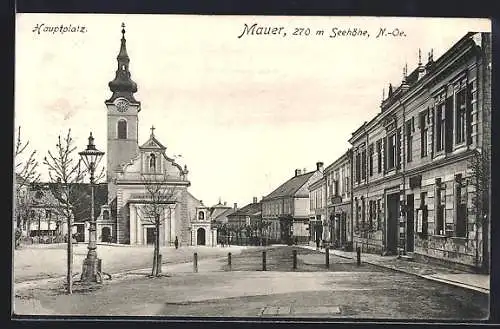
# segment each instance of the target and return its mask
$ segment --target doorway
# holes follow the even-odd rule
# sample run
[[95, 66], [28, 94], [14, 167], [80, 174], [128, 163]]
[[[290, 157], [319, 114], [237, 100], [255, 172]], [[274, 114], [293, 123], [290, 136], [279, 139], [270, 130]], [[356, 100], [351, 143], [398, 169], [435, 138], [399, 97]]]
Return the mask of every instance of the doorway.
[[101, 241], [104, 242], [111, 242], [111, 231], [109, 227], [103, 227], [101, 233]]
[[204, 245], [206, 244], [205, 237], [205, 229], [203, 228], [198, 228], [197, 233], [197, 245]]
[[406, 218], [407, 222], [406, 227], [407, 233], [406, 238], [406, 242], [407, 252], [413, 252], [414, 250], [414, 194], [409, 194], [411, 195], [407, 195], [406, 206], [407, 204]]
[[386, 237], [387, 245], [386, 243], [387, 252], [391, 254], [397, 254], [397, 250], [399, 234], [399, 193], [387, 194], [387, 233]]
[[154, 244], [155, 238], [155, 230], [152, 226], [151, 228], [146, 228], [146, 244], [149, 245]]

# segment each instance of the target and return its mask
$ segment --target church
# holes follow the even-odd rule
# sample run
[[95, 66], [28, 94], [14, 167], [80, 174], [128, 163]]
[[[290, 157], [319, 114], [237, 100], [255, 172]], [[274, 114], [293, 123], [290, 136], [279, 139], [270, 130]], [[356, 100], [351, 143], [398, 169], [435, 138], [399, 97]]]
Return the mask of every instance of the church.
[[[124, 24], [122, 24], [122, 33], [121, 44], [117, 60], [116, 76], [109, 84], [112, 95], [105, 103], [107, 110], [107, 204], [102, 206], [96, 221], [97, 237], [98, 241], [112, 241], [122, 244], [145, 245], [154, 243], [155, 231], [154, 221], [148, 209], [154, 204], [160, 217], [160, 246], [171, 246], [177, 237], [180, 245], [209, 245], [211, 241], [215, 241], [217, 234], [208, 217], [199, 215], [206, 207], [188, 191], [190, 185], [187, 166], [182, 167], [166, 154], [167, 149], [157, 138], [154, 133], [155, 128], [151, 127], [150, 139], [139, 145], [138, 127], [141, 102], [135, 99], [134, 95], [137, 91], [137, 85], [131, 78], [129, 67], [130, 59], [127, 53]], [[164, 191], [163, 198], [156, 200], [153, 191]]]

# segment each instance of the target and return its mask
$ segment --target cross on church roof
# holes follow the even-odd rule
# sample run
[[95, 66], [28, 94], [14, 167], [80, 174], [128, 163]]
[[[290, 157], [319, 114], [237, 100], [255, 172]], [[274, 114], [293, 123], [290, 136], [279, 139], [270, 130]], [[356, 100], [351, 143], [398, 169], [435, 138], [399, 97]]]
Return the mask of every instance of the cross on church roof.
[[151, 129], [151, 135], [154, 135], [154, 130], [157, 129], [153, 126], [149, 129]]

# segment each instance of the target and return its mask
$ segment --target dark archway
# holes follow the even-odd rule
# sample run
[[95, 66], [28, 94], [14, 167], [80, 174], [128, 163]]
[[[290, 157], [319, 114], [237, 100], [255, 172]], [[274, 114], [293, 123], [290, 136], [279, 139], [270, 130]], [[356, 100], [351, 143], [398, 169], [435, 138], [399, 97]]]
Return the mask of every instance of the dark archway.
[[197, 245], [204, 245], [206, 244], [205, 237], [206, 233], [204, 228], [198, 228], [197, 233]]
[[103, 227], [101, 233], [101, 238], [102, 242], [111, 242], [111, 231], [109, 227]]

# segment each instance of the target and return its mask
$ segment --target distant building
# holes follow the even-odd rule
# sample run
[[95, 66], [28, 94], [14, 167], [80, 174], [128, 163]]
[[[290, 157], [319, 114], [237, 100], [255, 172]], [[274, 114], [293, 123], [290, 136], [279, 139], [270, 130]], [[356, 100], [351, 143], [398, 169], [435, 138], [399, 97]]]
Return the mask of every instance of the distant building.
[[306, 243], [310, 240], [309, 231], [309, 215], [310, 211], [309, 196], [309, 185], [323, 176], [323, 162], [317, 162], [315, 171], [307, 173], [303, 173], [300, 169], [295, 169], [295, 175], [262, 199], [262, 215], [263, 221], [269, 224], [268, 237], [270, 242], [277, 242], [288, 243], [296, 241], [300, 243]]

